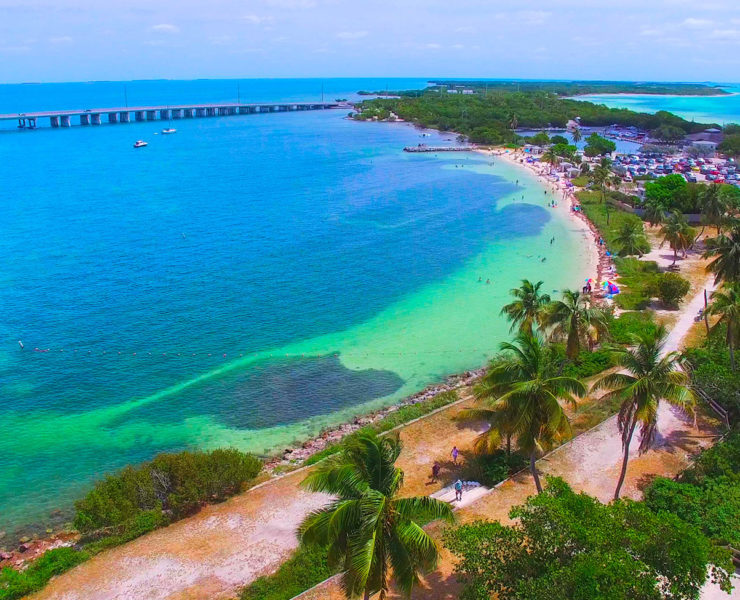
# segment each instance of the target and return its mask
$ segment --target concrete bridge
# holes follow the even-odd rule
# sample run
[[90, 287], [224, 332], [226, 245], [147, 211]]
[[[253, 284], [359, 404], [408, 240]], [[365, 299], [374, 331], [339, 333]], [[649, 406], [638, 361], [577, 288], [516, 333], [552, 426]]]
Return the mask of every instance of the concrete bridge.
[[348, 108], [350, 104], [340, 103], [304, 103], [290, 102], [286, 103], [228, 103], [107, 108], [0, 114], [0, 121], [17, 120], [19, 129], [35, 129], [42, 120], [48, 119], [52, 128], [71, 127], [74, 121], [79, 120], [79, 124], [83, 126], [100, 125], [105, 122], [110, 124], [162, 120], [200, 118], [222, 116], [244, 115], [257, 113]]

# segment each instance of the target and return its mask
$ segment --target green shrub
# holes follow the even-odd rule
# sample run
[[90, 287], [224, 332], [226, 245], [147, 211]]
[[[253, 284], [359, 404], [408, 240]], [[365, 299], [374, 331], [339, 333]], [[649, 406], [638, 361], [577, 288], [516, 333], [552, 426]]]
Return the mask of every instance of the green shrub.
[[151, 461], [135, 467], [127, 467], [97, 483], [87, 495], [76, 503], [75, 527], [83, 533], [105, 528], [115, 528], [115, 535], [123, 535], [140, 527], [146, 528], [147, 516], [141, 517], [142, 513], [152, 512], [167, 516], [167, 520], [177, 520], [191, 513], [204, 503], [224, 500], [228, 497], [241, 491], [262, 469], [261, 461], [254, 456], [232, 449], [208, 451], [187, 451], [174, 454], [160, 454]]
[[240, 600], [288, 600], [328, 578], [333, 574], [328, 565], [326, 550], [313, 546], [300, 546], [290, 558], [280, 566], [278, 570], [271, 575], [258, 578], [240, 593]]
[[601, 348], [592, 352], [586, 351], [581, 351], [578, 356], [575, 362], [571, 362], [566, 364], [562, 371], [562, 375], [578, 378], [586, 378], [600, 373], [613, 365], [613, 360], [612, 353], [607, 349]]
[[[654, 321], [653, 312], [644, 311], [642, 312], [624, 312], [618, 317], [611, 320], [609, 324], [609, 331], [612, 341], [619, 344], [632, 344], [631, 336], [643, 333], [643, 332], [654, 333], [657, 329], [657, 325]], [[620, 293], [617, 298], [622, 295]]]
[[615, 304], [621, 309], [627, 311], [637, 311], [646, 309], [650, 302], [651, 298], [643, 293], [641, 292], [632, 292], [628, 291], [626, 292], [622, 292], [614, 297]]
[[665, 306], [672, 307], [676, 307], [690, 290], [690, 282], [679, 275], [674, 273], [663, 273], [655, 277], [653, 284], [653, 294], [658, 297]]
[[462, 477], [466, 480], [471, 481], [476, 481], [486, 486], [491, 487], [503, 481], [513, 474], [521, 470], [526, 467], [528, 463], [527, 458], [517, 452], [513, 452], [508, 456], [504, 450], [498, 450], [493, 453], [480, 455], [474, 455], [464, 464]]
[[89, 558], [88, 553], [67, 547], [50, 550], [45, 553], [25, 570], [20, 572], [10, 568], [4, 568], [0, 573], [0, 600], [16, 600], [42, 588], [53, 576], [60, 575]]

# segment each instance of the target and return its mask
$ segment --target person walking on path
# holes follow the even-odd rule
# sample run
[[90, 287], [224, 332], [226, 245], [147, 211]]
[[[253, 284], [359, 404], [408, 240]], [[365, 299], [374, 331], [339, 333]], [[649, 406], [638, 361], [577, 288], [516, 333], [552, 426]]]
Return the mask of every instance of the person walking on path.
[[451, 453], [453, 464], [457, 465], [457, 461], [459, 454], [459, 452], [456, 446], [453, 446]]
[[454, 485], [455, 493], [455, 501], [460, 501], [462, 500], [462, 496], [463, 486], [462, 482], [459, 478], [455, 483]]

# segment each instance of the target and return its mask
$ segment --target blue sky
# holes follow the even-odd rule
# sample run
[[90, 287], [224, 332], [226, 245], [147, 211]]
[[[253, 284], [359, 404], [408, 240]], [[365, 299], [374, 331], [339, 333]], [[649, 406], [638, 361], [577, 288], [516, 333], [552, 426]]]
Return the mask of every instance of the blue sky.
[[736, 0], [619, 0], [549, 0], [533, 2], [499, 0], [114, 0], [0, 0], [0, 82], [160, 78], [426, 76], [740, 81], [740, 2]]

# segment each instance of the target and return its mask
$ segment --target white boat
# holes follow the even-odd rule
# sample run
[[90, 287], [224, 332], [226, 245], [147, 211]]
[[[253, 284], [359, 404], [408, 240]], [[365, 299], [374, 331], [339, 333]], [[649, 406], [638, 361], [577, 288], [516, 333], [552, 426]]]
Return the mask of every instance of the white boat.
[[172, 134], [176, 133], [177, 130], [173, 128], [166, 128], [161, 131], [162, 134]]
[[144, 147], [148, 145], [148, 143], [142, 140], [139, 140], [135, 142], [133, 146], [135, 148], [139, 148]]

